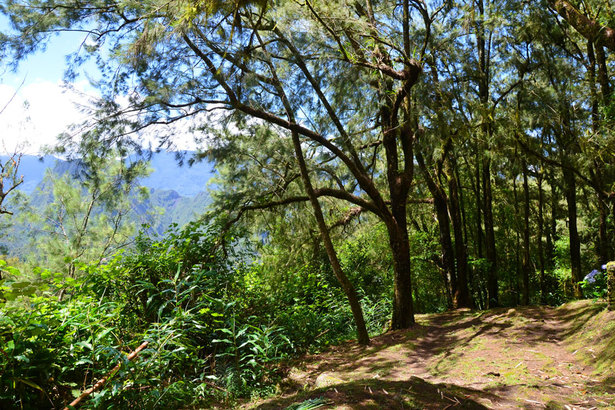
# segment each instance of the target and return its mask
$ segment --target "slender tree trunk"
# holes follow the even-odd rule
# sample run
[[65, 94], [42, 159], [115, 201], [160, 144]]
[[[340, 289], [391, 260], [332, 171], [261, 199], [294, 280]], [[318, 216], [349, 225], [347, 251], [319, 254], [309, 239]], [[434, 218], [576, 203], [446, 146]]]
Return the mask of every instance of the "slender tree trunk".
[[556, 180], [553, 171], [549, 173], [550, 177], [549, 181], [551, 188], [551, 209], [549, 225], [547, 230], [546, 247], [547, 266], [551, 271], [554, 267], [555, 247], [555, 243], [558, 239], [557, 230], [557, 219], [559, 212], [559, 201], [558, 203], [559, 196], [557, 191]]
[[498, 273], [497, 258], [493, 215], [492, 204], [492, 192], [491, 183], [490, 162], [490, 158], [484, 158], [483, 165], [483, 201], [485, 228], [486, 250], [486, 256], [488, 263], [487, 281], [488, 295], [488, 305], [490, 308], [499, 306]]
[[[482, 261], [484, 257], [483, 248], [484, 237], [483, 230], [482, 211], [481, 166], [482, 160], [478, 149], [477, 148], [476, 157], [475, 181], [476, 187], [475, 197], [476, 203], [476, 246], [477, 258]], [[481, 306], [484, 310], [488, 305], [488, 296], [484, 296], [488, 293], [484, 286], [485, 280], [485, 271], [478, 264], [477, 269], [478, 275], [473, 276], [480, 278], [480, 284], [478, 287], [478, 292]]]
[[[298, 132], [293, 130], [291, 134], [296, 159], [297, 159], [303, 184], [312, 207], [328, 258], [329, 258], [333, 272], [341, 286], [349, 302], [357, 330], [357, 337], [359, 344], [366, 345], [370, 343], [359, 298], [356, 290], [343, 271], [336, 252], [329, 234], [329, 230], [326, 224], [322, 210], [310, 179], [308, 170], [302, 150], [300, 137]], [[291, 122], [295, 122], [294, 112], [289, 100], [279, 79], [274, 65], [258, 32], [256, 32], [256, 37], [261, 45], [266, 57], [265, 62], [269, 65], [271, 74], [274, 81], [273, 85], [278, 93], [284, 106], [288, 118]], [[208, 65], [212, 68], [214, 64], [209, 61]]]
[[475, 194], [476, 204], [476, 224], [477, 240], [476, 244], [477, 248], [477, 255], [479, 259], [482, 259], [484, 255], [483, 252], [483, 241], [484, 241], [482, 216], [481, 173], [481, 161], [480, 155], [477, 151], [476, 158], [476, 167], [475, 172], [476, 190]]
[[[487, 273], [488, 307], [495, 307], [499, 305], [498, 284], [498, 272], [493, 213], [491, 174], [490, 168], [491, 160], [488, 153], [482, 159], [483, 201], [482, 208], [484, 213], [485, 235], [485, 251], [488, 264]], [[476, 0], [476, 17], [475, 21], [479, 75], [478, 80], [478, 94], [483, 110], [487, 111], [490, 106], [489, 92], [490, 84], [490, 53], [491, 41], [485, 26], [485, 2], [481, 0]], [[482, 137], [486, 139], [485, 149], [490, 151], [489, 141], [492, 134], [491, 119], [487, 116], [483, 116]]]
[[609, 240], [607, 227], [608, 209], [607, 205], [604, 200], [600, 194], [598, 194], [597, 198], [599, 213], [599, 233], [598, 240], [599, 262], [602, 266], [611, 260], [611, 248], [609, 245]]
[[523, 171], [524, 203], [524, 227], [523, 242], [524, 240], [523, 249], [522, 267], [523, 277], [523, 305], [529, 305], [530, 301], [530, 291], [529, 280], [531, 267], [530, 260], [530, 200], [527, 165], [524, 159], [522, 163]]
[[349, 302], [357, 330], [358, 343], [367, 346], [370, 342], [368, 333], [366, 327], [363, 314], [358, 295], [356, 290], [343, 271], [332, 242], [329, 233], [320, 204], [314, 191], [308, 172], [301, 146], [299, 135], [293, 131], [292, 136], [296, 157], [298, 161], [302, 180], [313, 209], [314, 215], [317, 221], [322, 240], [333, 271], [345, 294]]
[[517, 175], [515, 174], [512, 179], [513, 189], [514, 215], [515, 221], [514, 226], [515, 244], [514, 248], [515, 260], [514, 291], [515, 297], [515, 305], [521, 305], [521, 288], [520, 284], [522, 280], [521, 255], [520, 257], [521, 245], [521, 228], [519, 222], [520, 217], [518, 193], [517, 190]]
[[469, 296], [471, 301], [474, 306], [475, 304], [473, 298], [474, 282], [473, 271], [468, 263], [468, 246], [469, 242], [468, 235], [468, 221], [465, 207], [463, 186], [461, 182], [459, 168], [456, 164], [455, 169], [455, 178], [456, 178], [459, 195], [459, 201], [462, 221], [463, 233], [463, 242], [466, 246], [465, 248], [468, 279]]
[[434, 200], [434, 206], [438, 222], [441, 251], [441, 262], [444, 269], [444, 275], [447, 277], [446, 282], [450, 282], [450, 293], [452, 297], [452, 308], [457, 308], [457, 301], [455, 297], [457, 290], [457, 276], [455, 270], [454, 250], [451, 237], [448, 208], [446, 195], [438, 181], [438, 175], [434, 178], [430, 173], [426, 166], [424, 158], [420, 150], [417, 150], [416, 156], [419, 169], [424, 177], [429, 190]]
[[455, 240], [455, 250], [457, 273], [457, 283], [456, 292], [454, 296], [454, 303], [457, 308], [473, 306], [468, 287], [468, 269], [466, 245], [463, 239], [463, 235], [461, 215], [459, 201], [459, 191], [454, 171], [455, 161], [450, 157], [446, 162], [446, 166], [449, 188], [449, 207]]
[[610, 86], [608, 67], [606, 59], [606, 55], [602, 46], [598, 45], [595, 51], [596, 60], [598, 68], [598, 80], [601, 86], [603, 101], [605, 105], [609, 104], [611, 93], [611, 84]]
[[434, 195], [434, 206], [436, 210], [436, 214], [438, 219], [439, 232], [441, 249], [442, 250], [441, 261], [444, 268], [444, 273], [450, 282], [450, 293], [452, 296], [452, 307], [457, 309], [457, 301], [455, 296], [457, 292], [457, 276], [455, 270], [455, 264], [453, 246], [450, 231], [448, 211], [446, 199], [438, 195]]
[[538, 174], [537, 180], [538, 190], [538, 243], [537, 241], [540, 270], [540, 304], [546, 304], [546, 297], [545, 268], [545, 259], [543, 246], [544, 224], [544, 206], [543, 177], [544, 177], [542, 167]]
[[576, 183], [574, 174], [567, 160], [567, 162], [563, 168], [563, 174], [565, 186], [568, 211], [568, 219], [570, 254], [571, 265], [574, 296], [577, 298], [582, 298], [582, 293], [579, 282], [583, 280], [583, 276], [581, 272], [580, 242], [577, 225], [577, 210], [576, 187]]
[[[599, 134], [600, 128], [599, 99], [596, 84], [596, 56], [594, 52], [594, 46], [592, 41], [588, 41], [587, 49], [588, 59], [588, 80], [590, 88], [591, 108], [592, 130], [594, 134]], [[610, 249], [607, 228], [608, 209], [601, 192], [597, 192], [596, 199], [599, 212], [599, 225], [597, 243], [597, 252], [600, 265], [605, 264], [610, 260]], [[599, 79], [603, 96], [603, 104], [608, 104], [610, 90], [610, 86], [606, 69], [604, 51], [601, 46], [598, 46], [601, 50], [599, 58], [600, 64], [598, 65]], [[598, 159], [594, 159], [591, 174], [594, 183], [597, 187], [601, 187], [603, 182], [602, 178], [601, 165]]]

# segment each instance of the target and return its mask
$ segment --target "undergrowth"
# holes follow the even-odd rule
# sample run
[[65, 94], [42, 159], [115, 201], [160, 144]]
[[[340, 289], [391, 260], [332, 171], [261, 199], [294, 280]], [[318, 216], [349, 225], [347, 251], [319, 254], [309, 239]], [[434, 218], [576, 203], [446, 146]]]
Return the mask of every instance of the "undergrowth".
[[[134, 250], [118, 254], [104, 265], [80, 265], [80, 276], [73, 278], [40, 269], [25, 273], [2, 262], [0, 268], [3, 274], [0, 291], [3, 308], [0, 312], [0, 408], [38, 409], [64, 406], [102, 377], [110, 377], [105, 386], [83, 401], [82, 408], [172, 408], [188, 406], [228, 405], [238, 399], [272, 394], [283, 373], [279, 364], [287, 358], [309, 351], [314, 351], [354, 336], [352, 317], [339, 288], [331, 284], [318, 270], [308, 266], [274, 287], [266, 285], [262, 266], [227, 245], [226, 253], [218, 244], [218, 233], [213, 225], [193, 223], [183, 229], [173, 228], [161, 239], [139, 235]], [[389, 314], [386, 304], [366, 294], [364, 301], [368, 325], [373, 333], [379, 332]], [[150, 342], [135, 361], [127, 361], [127, 355], [144, 341]], [[118, 372], [111, 371], [119, 362], [121, 366]]]

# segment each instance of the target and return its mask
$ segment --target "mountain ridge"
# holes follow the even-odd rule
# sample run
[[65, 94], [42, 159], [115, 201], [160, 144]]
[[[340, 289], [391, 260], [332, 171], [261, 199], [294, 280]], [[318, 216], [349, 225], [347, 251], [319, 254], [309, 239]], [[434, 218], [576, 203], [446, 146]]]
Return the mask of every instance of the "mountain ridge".
[[[207, 190], [207, 183], [215, 173], [214, 165], [206, 161], [196, 161], [191, 166], [186, 165], [188, 161], [183, 160], [183, 165], [180, 165], [180, 158], [189, 158], [194, 155], [194, 151], [166, 152], [146, 152], [140, 159], [149, 159], [149, 166], [152, 171], [148, 176], [140, 179], [140, 185], [151, 189], [162, 190], [173, 190], [183, 197], [193, 197]], [[39, 156], [33, 155], [22, 155], [17, 175], [24, 176], [24, 181], [17, 189], [28, 195], [32, 194], [43, 179], [47, 169], [58, 169], [70, 168], [69, 161], [50, 155]], [[6, 155], [0, 155], [0, 161], [5, 161], [10, 157]], [[133, 160], [138, 158], [132, 156]]]

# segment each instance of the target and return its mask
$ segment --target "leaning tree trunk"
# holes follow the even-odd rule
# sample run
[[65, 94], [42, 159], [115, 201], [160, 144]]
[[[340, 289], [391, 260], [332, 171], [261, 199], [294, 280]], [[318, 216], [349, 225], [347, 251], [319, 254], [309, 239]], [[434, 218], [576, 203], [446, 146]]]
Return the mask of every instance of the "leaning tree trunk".
[[445, 283], [448, 283], [450, 278], [450, 290], [447, 286], [447, 294], [450, 292], [452, 308], [457, 308], [457, 299], [453, 296], [457, 294], [457, 278], [455, 265], [454, 252], [450, 229], [448, 208], [446, 195], [442, 187], [438, 181], [438, 174], [434, 178], [428, 170], [423, 156], [419, 149], [417, 150], [416, 157], [421, 173], [424, 177], [428, 187], [434, 201], [434, 206], [438, 222], [441, 251], [441, 262], [444, 269]]
[[370, 343], [359, 298], [356, 290], [343, 271], [332, 242], [324, 217], [320, 204], [312, 186], [303, 154], [299, 137], [297, 133], [293, 131], [292, 136], [296, 157], [298, 161], [302, 180], [313, 209], [314, 215], [317, 221], [322, 240], [333, 271], [345, 294], [349, 302], [357, 330], [357, 336], [359, 344], [366, 345]]
[[[370, 341], [366, 327], [363, 314], [358, 295], [356, 290], [343, 271], [329, 234], [329, 230], [326, 224], [322, 210], [310, 179], [304, 155], [302, 149], [299, 134], [296, 130], [292, 130], [291, 135], [296, 158], [298, 162], [301, 178], [308, 197], [313, 209], [314, 214], [327, 255], [331, 264], [333, 272], [341, 286], [348, 300], [357, 330], [357, 338], [359, 343], [363, 345], [368, 345]], [[260, 35], [256, 32], [256, 37], [260, 43], [265, 54], [265, 62], [270, 68], [273, 84], [282, 102], [289, 120], [294, 123], [295, 121], [295, 114], [288, 98], [278, 77], [270, 55], [268, 53]], [[210, 61], [210, 66], [213, 66]]]

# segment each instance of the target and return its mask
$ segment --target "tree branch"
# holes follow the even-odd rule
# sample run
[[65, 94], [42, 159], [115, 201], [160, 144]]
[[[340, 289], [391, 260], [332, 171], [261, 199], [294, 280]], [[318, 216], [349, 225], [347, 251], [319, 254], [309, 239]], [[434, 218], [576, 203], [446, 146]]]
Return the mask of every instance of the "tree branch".
[[556, 10], [558, 14], [568, 22], [572, 26], [584, 37], [600, 46], [606, 47], [612, 51], [615, 51], [615, 30], [607, 26], [602, 26], [596, 21], [589, 18], [573, 6], [569, 1], [563, 0], [549, 0], [549, 4]]

